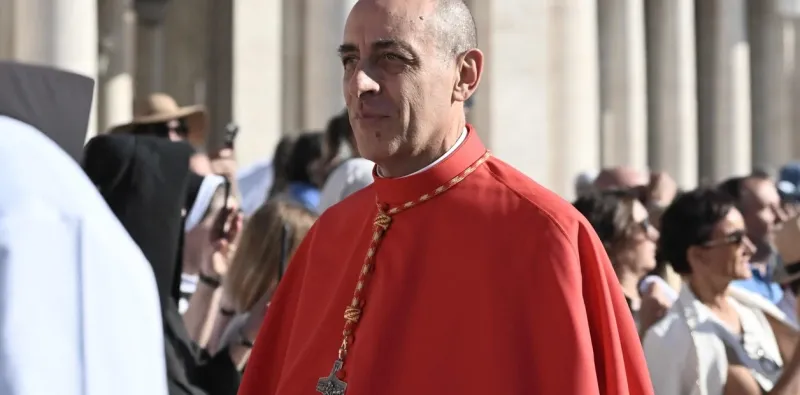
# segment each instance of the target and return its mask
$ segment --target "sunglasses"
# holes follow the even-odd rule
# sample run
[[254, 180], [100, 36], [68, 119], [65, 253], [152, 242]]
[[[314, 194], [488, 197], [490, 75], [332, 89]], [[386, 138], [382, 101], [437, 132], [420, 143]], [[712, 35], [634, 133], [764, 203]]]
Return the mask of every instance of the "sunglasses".
[[650, 201], [650, 192], [648, 186], [637, 186], [635, 187], [631, 187], [623, 190], [627, 195], [633, 197], [645, 206], [645, 207], [649, 207]]
[[743, 230], [737, 230], [721, 238], [708, 241], [701, 244], [702, 247], [709, 248], [720, 246], [729, 245], [733, 245], [738, 246], [742, 245], [746, 236], [746, 232]]
[[648, 233], [653, 226], [649, 218], [645, 218], [645, 219], [639, 222], [638, 225], [644, 233]]
[[188, 126], [183, 118], [162, 123], [148, 124], [137, 126], [132, 132], [133, 134], [144, 135], [166, 138], [170, 137], [170, 132], [173, 132], [180, 136], [185, 138], [188, 134], [189, 130]]

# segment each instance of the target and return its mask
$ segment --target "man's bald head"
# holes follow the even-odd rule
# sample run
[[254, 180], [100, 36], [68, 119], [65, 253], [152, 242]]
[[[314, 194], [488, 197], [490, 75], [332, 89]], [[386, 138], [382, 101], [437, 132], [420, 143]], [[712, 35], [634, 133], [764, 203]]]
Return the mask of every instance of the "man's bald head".
[[737, 203], [737, 207], [744, 217], [748, 237], [756, 245], [757, 251], [750, 261], [758, 263], [767, 260], [772, 252], [772, 243], [777, 224], [787, 220], [780, 204], [780, 199], [775, 183], [765, 174], [752, 174], [744, 177], [733, 177], [720, 184], [719, 188], [733, 197]]
[[624, 189], [644, 186], [649, 183], [649, 174], [627, 166], [618, 166], [620, 167], [608, 168], [603, 169], [594, 181], [594, 185], [598, 190], [617, 189]]
[[475, 22], [470, 10], [463, 0], [430, 0], [436, 3], [432, 21], [430, 26], [440, 48], [445, 56], [456, 56], [470, 49], [477, 48], [477, 30]]
[[385, 8], [398, 15], [411, 11], [411, 15], [405, 15], [426, 27], [428, 37], [434, 38], [435, 43], [445, 56], [453, 56], [463, 53], [470, 49], [477, 48], [477, 30], [475, 22], [470, 10], [464, 0], [359, 0], [359, 3], [373, 3]]

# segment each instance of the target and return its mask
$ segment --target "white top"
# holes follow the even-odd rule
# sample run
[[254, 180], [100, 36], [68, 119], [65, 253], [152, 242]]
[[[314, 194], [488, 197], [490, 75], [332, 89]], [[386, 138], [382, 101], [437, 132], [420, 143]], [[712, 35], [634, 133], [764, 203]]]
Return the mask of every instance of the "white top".
[[274, 181], [274, 172], [272, 160], [262, 160], [238, 171], [236, 175], [238, 189], [241, 196], [241, 208], [244, 215], [248, 217], [252, 215], [267, 199], [269, 191]]
[[792, 328], [796, 328], [774, 304], [756, 293], [735, 287], [729, 287], [729, 294], [739, 315], [744, 331], [750, 339], [737, 338], [716, 319], [709, 309], [695, 298], [685, 283], [675, 303], [663, 318], [649, 329], [644, 337], [643, 348], [656, 395], [722, 395], [727, 379], [729, 348], [745, 364], [763, 389], [769, 391], [780, 373], [763, 368], [762, 356], [782, 366], [781, 356], [770, 325], [766, 318], [767, 315]]
[[374, 163], [364, 158], [352, 158], [344, 161], [330, 174], [321, 192], [321, 197], [318, 209], [320, 213], [339, 202], [353, 193], [369, 185], [374, 181], [372, 171], [374, 167]]
[[182, 315], [188, 310], [190, 300], [192, 296], [196, 291], [199, 280], [199, 275], [193, 274], [181, 273], [180, 294], [180, 298], [178, 304], [179, 313]]
[[184, 225], [184, 231], [188, 233], [198, 226], [203, 219], [204, 214], [207, 212], [212, 202], [213, 197], [220, 186], [224, 184], [225, 178], [221, 176], [212, 174], [204, 176], [203, 180], [199, 189], [195, 200], [192, 206], [187, 213]]
[[678, 298], [678, 294], [664, 279], [659, 276], [653, 275], [648, 275], [641, 281], [639, 285], [639, 289], [640, 293], [645, 294], [649, 291], [651, 284], [657, 284], [659, 288], [663, 293], [666, 298], [672, 303]]
[[114, 395], [167, 394], [163, 332], [157, 288], [151, 267], [77, 163], [49, 139], [31, 126], [0, 115], [0, 189], [0, 363], [0, 394], [7, 395]]

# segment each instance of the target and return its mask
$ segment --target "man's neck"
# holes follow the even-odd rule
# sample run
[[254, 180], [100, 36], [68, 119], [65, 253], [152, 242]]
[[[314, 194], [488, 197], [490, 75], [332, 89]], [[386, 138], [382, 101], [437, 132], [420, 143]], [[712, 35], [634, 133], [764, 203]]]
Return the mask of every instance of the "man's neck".
[[[408, 157], [391, 160], [378, 164], [379, 170], [379, 176], [387, 178], [396, 178], [410, 175], [423, 169], [433, 163], [447, 153], [456, 143], [466, 127], [463, 121], [454, 128], [448, 129], [441, 140], [429, 143], [424, 148]], [[440, 132], [433, 132], [432, 135], [441, 135]]]

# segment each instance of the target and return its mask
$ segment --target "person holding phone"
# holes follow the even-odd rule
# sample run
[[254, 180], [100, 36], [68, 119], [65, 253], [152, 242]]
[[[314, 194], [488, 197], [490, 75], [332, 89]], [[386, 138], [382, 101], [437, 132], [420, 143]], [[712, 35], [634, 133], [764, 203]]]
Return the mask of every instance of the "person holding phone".
[[[219, 312], [208, 348], [213, 350], [238, 327], [244, 325], [244, 334], [250, 339], [254, 339], [256, 334], [248, 331], [253, 325], [247, 323], [248, 319], [255, 318], [262, 307], [259, 299], [265, 295], [273, 293], [288, 267], [290, 258], [314, 223], [317, 217], [314, 213], [297, 203], [281, 200], [273, 200], [260, 207], [248, 220], [244, 228], [230, 266], [224, 280]], [[270, 302], [271, 297], [267, 297], [264, 303]]]
[[[167, 365], [166, 373], [170, 395], [235, 395], [239, 385], [241, 367], [253, 346], [252, 342], [235, 337], [214, 352], [209, 352], [191, 337], [178, 310], [179, 287], [182, 262], [185, 214], [190, 180], [189, 159], [193, 150], [183, 142], [175, 142], [150, 136], [104, 135], [94, 138], [86, 145], [85, 172], [95, 183], [111, 209], [139, 247], [151, 265], [157, 283], [161, 305]], [[219, 215], [226, 216], [225, 235], [218, 239], [219, 233], [209, 232], [209, 244], [214, 240], [214, 253], [201, 264], [201, 270], [210, 276], [214, 274], [222, 276], [227, 269], [227, 258], [233, 248], [231, 243], [235, 238], [241, 218], [222, 210]], [[211, 221], [216, 224], [217, 216]]]
[[208, 157], [211, 170], [214, 174], [220, 175], [234, 181], [235, 179], [238, 166], [235, 157], [235, 142], [239, 132], [239, 128], [235, 123], [231, 123], [226, 126], [223, 135], [223, 143], [222, 148], [209, 154]]
[[185, 234], [181, 288], [180, 311], [191, 337], [201, 345], [206, 344], [211, 334], [213, 322], [216, 318], [219, 290], [228, 267], [230, 257], [243, 221], [231, 183], [224, 177], [216, 175], [190, 175], [190, 199], [187, 203], [189, 209], [185, 218]]

